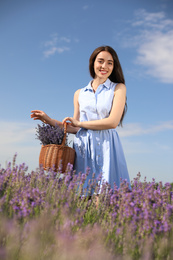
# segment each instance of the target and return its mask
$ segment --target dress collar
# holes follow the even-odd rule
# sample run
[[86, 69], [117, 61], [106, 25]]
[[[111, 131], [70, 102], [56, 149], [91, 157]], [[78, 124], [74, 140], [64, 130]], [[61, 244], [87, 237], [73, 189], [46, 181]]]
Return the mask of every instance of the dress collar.
[[[106, 87], [108, 89], [110, 89], [111, 85], [111, 82], [109, 78], [104, 82], [104, 83], [99, 85], [99, 86]], [[92, 80], [91, 80], [88, 85], [84, 88], [84, 91], [91, 90], [93, 90], [92, 85], [91, 87]]]

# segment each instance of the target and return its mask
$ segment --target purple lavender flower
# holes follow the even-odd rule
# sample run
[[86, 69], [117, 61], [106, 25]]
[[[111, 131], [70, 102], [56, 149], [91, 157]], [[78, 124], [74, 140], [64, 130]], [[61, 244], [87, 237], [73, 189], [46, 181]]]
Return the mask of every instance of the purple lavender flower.
[[36, 139], [38, 139], [42, 142], [40, 143], [44, 145], [52, 144], [56, 144], [60, 145], [62, 142], [64, 135], [64, 129], [61, 129], [56, 123], [55, 127], [48, 124], [47, 125], [43, 123], [41, 127], [38, 123], [38, 127], [36, 129]]
[[[120, 254], [130, 252], [131, 255], [138, 253], [139, 257], [129, 259], [145, 259], [140, 257], [140, 253], [144, 248], [145, 241], [152, 241], [152, 247], [153, 253], [156, 257], [160, 249], [165, 248], [166, 257], [161, 258], [168, 259], [169, 243], [163, 242], [162, 238], [169, 242], [173, 229], [173, 209], [172, 186], [167, 182], [164, 186], [161, 182], [157, 184], [154, 179], [152, 182], [140, 181], [139, 176], [132, 181], [132, 188], [130, 193], [126, 181], [124, 181], [119, 189], [115, 184], [112, 190], [107, 182], [98, 182], [99, 179], [91, 180], [88, 184], [90, 190], [95, 188], [95, 194], [99, 189], [99, 197], [98, 206], [96, 206], [97, 195], [87, 196], [87, 192], [83, 188], [83, 183], [87, 177], [87, 173], [75, 174], [70, 164], [64, 178], [60, 179], [60, 172], [54, 172], [52, 169], [47, 172], [40, 168], [27, 174], [26, 172], [27, 168], [25, 164], [16, 165], [9, 163], [6, 169], [0, 169], [0, 218], [3, 214], [9, 220], [17, 219], [24, 223], [39, 223], [40, 219], [46, 215], [46, 223], [51, 223], [50, 232], [56, 231], [57, 235], [60, 229], [61, 235], [70, 236], [78, 236], [80, 232], [82, 237], [85, 238], [84, 232], [90, 226], [94, 229], [95, 224], [99, 228], [97, 229], [104, 232], [103, 239], [111, 250], [112, 252], [117, 250]], [[95, 234], [96, 240], [99, 236], [97, 231]], [[170, 241], [170, 247], [173, 249]], [[163, 246], [158, 249], [159, 245]], [[0, 227], [2, 227], [0, 219]], [[44, 232], [47, 232], [45, 227]], [[44, 227], [40, 225], [41, 229]]]

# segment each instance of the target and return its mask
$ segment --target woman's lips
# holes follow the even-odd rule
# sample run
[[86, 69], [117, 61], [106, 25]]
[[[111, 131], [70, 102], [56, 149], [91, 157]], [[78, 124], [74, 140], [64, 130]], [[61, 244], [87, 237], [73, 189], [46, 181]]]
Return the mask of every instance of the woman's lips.
[[107, 71], [103, 70], [101, 70], [100, 73], [103, 74], [107, 74]]

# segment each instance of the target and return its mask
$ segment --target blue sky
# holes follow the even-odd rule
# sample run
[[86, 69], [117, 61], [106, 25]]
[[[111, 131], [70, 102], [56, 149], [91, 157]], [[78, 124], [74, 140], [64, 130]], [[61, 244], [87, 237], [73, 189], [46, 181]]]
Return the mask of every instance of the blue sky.
[[29, 171], [34, 170], [38, 167], [38, 160], [40, 149], [40, 143], [35, 138], [35, 128], [39, 122], [30, 120], [30, 110], [39, 109], [44, 111], [51, 117], [61, 120], [67, 116], [73, 116], [73, 95], [76, 90], [87, 85], [91, 79], [89, 74], [88, 65], [89, 57], [94, 49], [101, 45], [110, 45], [116, 50], [122, 66], [126, 80], [128, 111], [125, 118], [123, 128], [117, 128], [121, 139], [131, 180], [141, 171], [142, 178], [147, 177], [148, 182], [154, 178], [158, 181], [169, 182], [173, 181], [173, 94], [173, 0], [121, 0], [109, 0], [105, 1], [83, 0], [0, 0], [0, 89], [1, 93], [0, 112], [0, 162], [3, 168], [11, 160], [17, 151], [17, 164], [26, 163], [29, 167]]

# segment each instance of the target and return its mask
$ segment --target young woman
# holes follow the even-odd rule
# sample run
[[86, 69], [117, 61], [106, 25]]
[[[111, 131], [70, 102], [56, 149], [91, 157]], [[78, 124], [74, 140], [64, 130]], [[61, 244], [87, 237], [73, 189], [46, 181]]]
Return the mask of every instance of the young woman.
[[113, 189], [114, 183], [119, 187], [122, 180], [126, 179], [130, 185], [130, 180], [123, 151], [116, 128], [119, 125], [121, 125], [126, 111], [126, 89], [125, 82], [121, 66], [116, 52], [110, 46], [101, 46], [94, 50], [89, 61], [89, 68], [92, 79], [86, 87], [83, 88], [76, 91], [74, 95], [74, 113], [73, 117], [67, 117], [61, 122], [51, 118], [41, 110], [33, 110], [31, 116], [35, 120], [40, 120], [48, 124], [53, 125], [57, 124], [62, 128], [65, 121], [70, 121], [67, 126], [67, 132], [75, 134], [74, 143], [74, 148], [76, 152], [76, 156], [74, 168], [77, 174], [80, 172], [85, 173], [88, 166], [90, 168], [90, 172], [84, 185], [84, 188], [87, 187], [88, 180], [92, 178], [93, 173], [95, 173], [95, 179], [102, 172], [102, 178], [110, 184]]

